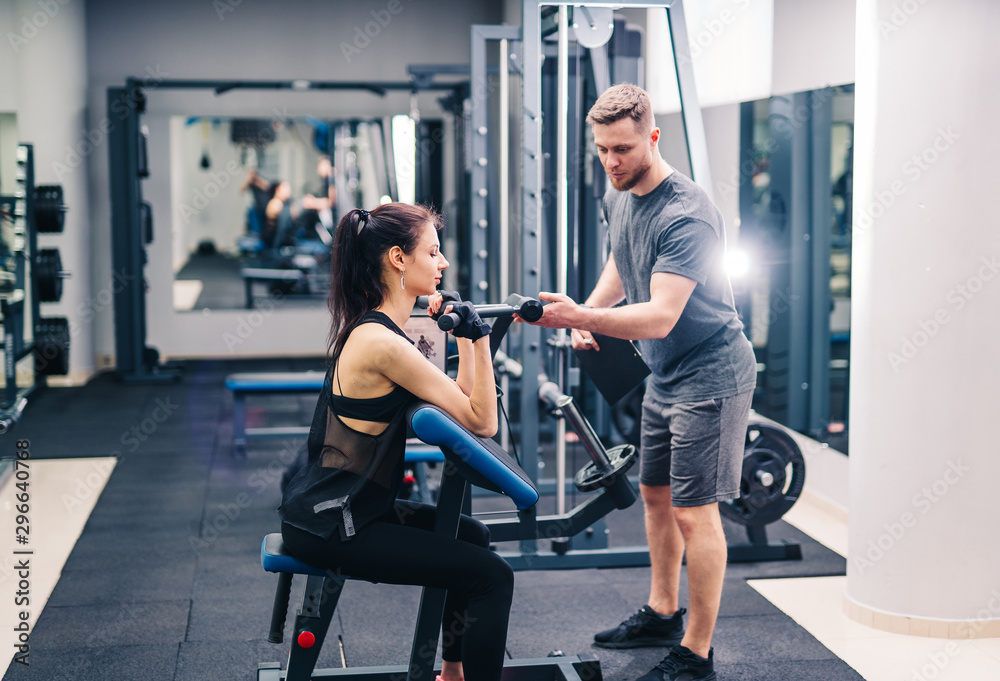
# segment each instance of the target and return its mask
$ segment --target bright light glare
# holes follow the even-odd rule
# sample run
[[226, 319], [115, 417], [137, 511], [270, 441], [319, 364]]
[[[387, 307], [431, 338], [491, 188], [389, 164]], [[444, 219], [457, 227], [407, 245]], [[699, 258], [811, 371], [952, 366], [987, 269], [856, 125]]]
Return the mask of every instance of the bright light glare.
[[413, 119], [405, 115], [395, 115], [392, 120], [392, 129], [393, 149], [395, 164], [398, 200], [405, 203], [413, 203], [415, 199], [415, 187], [416, 183], [415, 162], [416, 131]]
[[391, 203], [392, 201], [391, 197], [388, 195], [382, 195], [380, 198], [379, 203], [383, 205], [386, 204]]
[[725, 266], [731, 278], [741, 278], [746, 276], [750, 270], [750, 258], [746, 251], [738, 249], [727, 251], [725, 258]]

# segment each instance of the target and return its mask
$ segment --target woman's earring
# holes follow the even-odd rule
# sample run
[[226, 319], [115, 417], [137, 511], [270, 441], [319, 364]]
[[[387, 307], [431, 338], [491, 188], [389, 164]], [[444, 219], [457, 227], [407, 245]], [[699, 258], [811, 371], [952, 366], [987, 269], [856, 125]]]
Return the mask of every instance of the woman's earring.
[[401, 290], [405, 290], [405, 276], [404, 278], [405, 272], [405, 268], [401, 273]]

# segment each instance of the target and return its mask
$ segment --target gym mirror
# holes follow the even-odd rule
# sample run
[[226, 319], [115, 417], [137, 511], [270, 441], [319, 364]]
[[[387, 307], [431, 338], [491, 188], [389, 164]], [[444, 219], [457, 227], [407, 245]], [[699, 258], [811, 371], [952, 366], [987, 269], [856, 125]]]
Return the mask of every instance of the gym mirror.
[[171, 117], [171, 192], [173, 223], [174, 309], [178, 311], [251, 308], [259, 298], [280, 297], [283, 305], [323, 308], [328, 287], [330, 247], [339, 217], [354, 207], [372, 207], [389, 200], [414, 201], [414, 124], [410, 117], [403, 115], [383, 118], [329, 121], [315, 118], [249, 119], [210, 117]]

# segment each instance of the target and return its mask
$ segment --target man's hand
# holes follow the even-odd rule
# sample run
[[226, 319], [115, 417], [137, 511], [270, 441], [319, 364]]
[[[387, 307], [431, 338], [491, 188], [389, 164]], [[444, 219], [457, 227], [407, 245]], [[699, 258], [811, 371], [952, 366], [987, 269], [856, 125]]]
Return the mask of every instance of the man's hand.
[[538, 298], [548, 304], [543, 307], [543, 316], [533, 324], [548, 328], [571, 329], [583, 326], [583, 322], [586, 308], [579, 305], [569, 297], [563, 294], [546, 292], [540, 292]]
[[587, 307], [579, 305], [569, 297], [562, 294], [546, 292], [540, 292], [538, 298], [548, 304], [543, 307], [543, 316], [533, 324], [548, 328], [571, 329], [571, 340], [573, 348], [579, 350], [599, 350], [599, 346], [589, 331], [579, 328], [586, 327]]
[[600, 347], [593, 335], [588, 331], [577, 329], [571, 330], [571, 345], [574, 350], [590, 350], [599, 351]]

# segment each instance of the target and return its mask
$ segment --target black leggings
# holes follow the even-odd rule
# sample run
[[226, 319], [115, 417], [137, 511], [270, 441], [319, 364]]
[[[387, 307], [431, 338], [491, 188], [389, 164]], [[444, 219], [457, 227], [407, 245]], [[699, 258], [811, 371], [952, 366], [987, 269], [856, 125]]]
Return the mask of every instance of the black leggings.
[[282, 537], [288, 551], [304, 562], [323, 569], [335, 569], [346, 576], [382, 583], [424, 586], [447, 589], [447, 597], [443, 622], [442, 655], [447, 662], [462, 661], [465, 678], [480, 681], [499, 681], [503, 666], [509, 614], [513, 591], [513, 571], [505, 561], [489, 549], [489, 531], [483, 524], [467, 516], [461, 516], [457, 539], [433, 532], [435, 510], [433, 506], [397, 500], [393, 511], [361, 530], [348, 541], [341, 541], [338, 531], [328, 541], [283, 522]]

